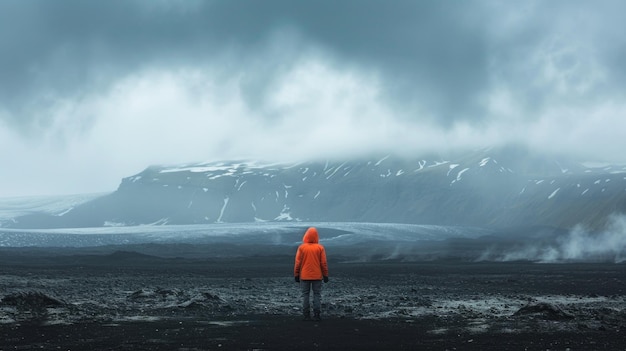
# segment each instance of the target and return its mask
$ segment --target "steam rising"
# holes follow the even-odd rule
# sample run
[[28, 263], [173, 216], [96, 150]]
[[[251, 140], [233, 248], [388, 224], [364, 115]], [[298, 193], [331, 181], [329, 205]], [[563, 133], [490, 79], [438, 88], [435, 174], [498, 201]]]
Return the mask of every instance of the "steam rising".
[[480, 260], [512, 261], [519, 260], [527, 260], [545, 263], [557, 263], [577, 261], [609, 261], [620, 263], [626, 261], [626, 215], [612, 215], [605, 231], [593, 233], [581, 225], [576, 226], [565, 235], [556, 238], [550, 243], [543, 242], [537, 243], [528, 243], [505, 251], [499, 254], [494, 254], [493, 250], [489, 250], [483, 253]]

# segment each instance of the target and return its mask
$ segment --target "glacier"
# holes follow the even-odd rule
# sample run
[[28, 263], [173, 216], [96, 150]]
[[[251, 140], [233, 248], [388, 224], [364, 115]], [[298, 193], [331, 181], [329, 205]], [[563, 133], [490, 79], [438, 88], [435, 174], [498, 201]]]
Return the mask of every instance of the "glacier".
[[0, 228], [0, 247], [95, 247], [109, 245], [123, 245], [157, 243], [213, 244], [217, 243], [244, 244], [286, 245], [291, 246], [298, 245], [306, 228], [313, 226], [317, 227], [320, 233], [320, 243], [336, 247], [347, 247], [368, 242], [414, 244], [427, 241], [442, 241], [454, 238], [476, 238], [493, 232], [480, 228], [428, 225], [398, 224], [394, 223], [300, 222], [296, 223], [272, 222], [259, 222], [257, 223], [225, 223], [190, 225], [162, 225], [116, 226], [87, 228], [41, 229], [36, 230]]

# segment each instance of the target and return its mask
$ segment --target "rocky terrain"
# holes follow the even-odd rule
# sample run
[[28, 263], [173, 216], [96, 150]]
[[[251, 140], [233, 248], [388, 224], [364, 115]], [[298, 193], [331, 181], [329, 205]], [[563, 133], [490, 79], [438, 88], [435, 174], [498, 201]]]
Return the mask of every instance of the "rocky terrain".
[[527, 262], [494, 263], [490, 262], [475, 263], [453, 260], [406, 262], [392, 260], [368, 262], [347, 262], [330, 258], [331, 281], [323, 287], [323, 321], [317, 323], [300, 321], [298, 289], [291, 276], [293, 258], [288, 255], [218, 258], [166, 258], [121, 250], [108, 254], [82, 254], [62, 255], [47, 251], [30, 252], [5, 250], [0, 272], [0, 350], [30, 349], [107, 350], [206, 350], [223, 349], [262, 350], [303, 349], [396, 349], [555, 350], [624, 349], [626, 345], [626, 265], [611, 263], [540, 264]]

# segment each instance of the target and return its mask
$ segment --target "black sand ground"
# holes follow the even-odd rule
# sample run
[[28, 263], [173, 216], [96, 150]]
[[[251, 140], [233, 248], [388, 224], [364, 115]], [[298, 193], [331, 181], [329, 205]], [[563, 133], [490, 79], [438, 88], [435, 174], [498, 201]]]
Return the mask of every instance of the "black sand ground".
[[285, 350], [344, 349], [498, 350], [626, 350], [626, 266], [622, 264], [471, 263], [455, 261], [417, 262], [330, 262], [331, 281], [323, 286], [323, 320], [319, 322], [300, 321], [298, 288], [291, 278], [292, 258], [287, 256], [217, 259], [166, 259], [127, 252], [99, 255], [48, 256], [44, 253], [28, 254], [3, 251], [0, 264], [0, 350]]

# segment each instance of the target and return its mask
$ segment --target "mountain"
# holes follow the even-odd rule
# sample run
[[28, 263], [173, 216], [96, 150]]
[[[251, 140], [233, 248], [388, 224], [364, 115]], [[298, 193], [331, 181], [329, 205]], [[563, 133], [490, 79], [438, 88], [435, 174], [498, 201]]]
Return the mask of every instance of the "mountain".
[[390, 156], [371, 159], [274, 164], [251, 161], [227, 161], [168, 166], [152, 166], [137, 174], [123, 179], [118, 189], [114, 192], [77, 205], [58, 213], [40, 212], [26, 214], [2, 221], [2, 227], [21, 228], [56, 228], [122, 226], [148, 224], [244, 223], [270, 221], [407, 223], [498, 228], [544, 226], [568, 229], [580, 223], [590, 228], [602, 228], [611, 214], [626, 212], [626, 166], [588, 167], [580, 163], [532, 153], [519, 147], [476, 151], [445, 159], [435, 156], [409, 159]]

